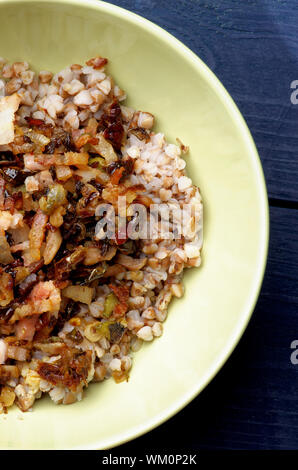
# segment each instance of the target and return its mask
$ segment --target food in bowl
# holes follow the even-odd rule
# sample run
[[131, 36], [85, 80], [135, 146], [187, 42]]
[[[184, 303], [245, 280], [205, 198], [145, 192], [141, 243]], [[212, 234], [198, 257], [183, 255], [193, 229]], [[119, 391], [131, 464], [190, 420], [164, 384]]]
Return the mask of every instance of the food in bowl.
[[87, 61], [85, 66], [74, 64], [54, 75], [42, 70], [37, 77], [26, 62], [7, 63], [1, 59], [2, 71], [0, 109], [0, 411], [5, 413], [15, 402], [23, 412], [30, 409], [36, 400], [47, 392], [55, 403], [69, 404], [82, 399], [84, 389], [91, 382], [99, 382], [112, 376], [116, 382], [127, 381], [132, 364], [132, 355], [142, 344], [162, 335], [170, 299], [183, 296], [183, 268], [199, 266], [201, 261], [202, 233], [202, 202], [199, 190], [186, 175], [183, 155], [188, 149], [177, 139], [177, 145], [167, 143], [163, 134], [153, 132], [154, 116], [148, 112], [137, 111], [122, 104], [126, 97], [125, 93], [105, 71], [108, 60], [99, 56]]

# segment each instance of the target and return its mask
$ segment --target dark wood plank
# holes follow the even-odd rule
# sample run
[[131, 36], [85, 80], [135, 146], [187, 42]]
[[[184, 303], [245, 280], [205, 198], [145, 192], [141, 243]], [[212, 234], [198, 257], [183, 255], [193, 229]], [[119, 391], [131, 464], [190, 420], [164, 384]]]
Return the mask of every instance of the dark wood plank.
[[183, 448], [204, 449], [298, 449], [298, 365], [293, 365], [290, 360], [292, 351], [290, 347], [293, 340], [298, 340], [298, 259], [297, 244], [298, 234], [297, 211], [278, 208], [271, 208], [271, 235], [269, 259], [261, 295], [250, 323], [242, 339], [229, 360], [213, 381], [195, 400], [176, 416], [153, 431], [131, 443], [126, 444], [122, 449], [131, 453], [135, 449], [179, 449]]
[[241, 2], [233, 0], [113, 0], [110, 2], [140, 14], [158, 24], [180, 39], [202, 58], [224, 84], [238, 105], [246, 120], [256, 142], [263, 164], [270, 197], [288, 200], [298, 201], [298, 170], [297, 159], [298, 137], [298, 105], [291, 104], [290, 97], [292, 91], [290, 85], [292, 81], [298, 79], [298, 15], [297, 2], [293, 0], [246, 0]]

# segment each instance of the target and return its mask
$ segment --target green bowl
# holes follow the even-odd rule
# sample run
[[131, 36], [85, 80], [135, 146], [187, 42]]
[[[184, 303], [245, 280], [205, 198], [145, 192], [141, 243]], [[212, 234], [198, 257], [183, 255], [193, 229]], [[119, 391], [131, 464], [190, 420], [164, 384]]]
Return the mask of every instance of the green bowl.
[[268, 209], [266, 189], [261, 164], [251, 135], [237, 107], [218, 80], [202, 61], [181, 43], [162, 29], [140, 17], [104, 2], [88, 0], [20, 1], [0, 0], [0, 15], [3, 20], [0, 29], [0, 55], [12, 61], [25, 59], [37, 70], [43, 69], [56, 71], [72, 63], [82, 63], [92, 56], [99, 54], [110, 59], [110, 71], [128, 94], [128, 102], [139, 109], [151, 111], [157, 118], [157, 129], [162, 130], [171, 142], [178, 136], [191, 150], [187, 160], [188, 173], [201, 190], [204, 202], [204, 242], [202, 267], [187, 271], [185, 276], [186, 292], [184, 298], [173, 302], [165, 326], [164, 335], [153, 343], [145, 346], [136, 354], [129, 382], [116, 385], [112, 380], [90, 386], [82, 402], [67, 406], [56, 406], [47, 397], [37, 401], [32, 412], [23, 414], [16, 408], [0, 418], [0, 449], [100, 449], [113, 447], [136, 437], [154, 428], [179, 411], [201, 391], [220, 369], [231, 353], [246, 328], [258, 296], [265, 268], [268, 242]]

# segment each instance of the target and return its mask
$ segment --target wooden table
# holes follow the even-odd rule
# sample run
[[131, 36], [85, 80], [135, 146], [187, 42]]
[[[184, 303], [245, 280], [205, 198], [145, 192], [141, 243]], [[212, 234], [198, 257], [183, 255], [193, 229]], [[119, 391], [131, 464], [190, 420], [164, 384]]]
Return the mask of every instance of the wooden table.
[[171, 420], [144, 436], [123, 446], [123, 451], [129, 453], [136, 449], [178, 449], [182, 447], [197, 449], [298, 449], [298, 365], [291, 363], [291, 343], [298, 338], [298, 253], [297, 249], [298, 231], [298, 104], [291, 103], [291, 83], [298, 78], [298, 0], [116, 0], [110, 2], [135, 12], [153, 21], [173, 34], [193, 50], [213, 70], [232, 96], [246, 120], [254, 138], [261, 158], [267, 183], [270, 204], [271, 234], [268, 264], [261, 294], [252, 319], [240, 343], [222, 370], [207, 388], [189, 405]]

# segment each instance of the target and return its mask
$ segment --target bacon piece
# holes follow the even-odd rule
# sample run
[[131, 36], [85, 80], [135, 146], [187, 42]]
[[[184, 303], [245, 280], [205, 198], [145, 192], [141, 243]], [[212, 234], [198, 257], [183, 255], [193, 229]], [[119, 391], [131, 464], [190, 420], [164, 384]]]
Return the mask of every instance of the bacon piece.
[[40, 282], [36, 285], [35, 285], [27, 299], [25, 304], [15, 309], [14, 313], [9, 322], [12, 323], [21, 319], [28, 316], [37, 315], [47, 312], [51, 312], [56, 315], [60, 308], [61, 301], [61, 297], [60, 290], [55, 286], [53, 281], [48, 281], [44, 282]]
[[15, 333], [18, 339], [21, 340], [32, 341], [35, 333], [36, 327], [36, 323], [38, 319], [37, 315], [32, 317], [28, 317], [23, 319], [18, 322], [15, 328]]
[[46, 215], [39, 209], [34, 217], [31, 229], [29, 234], [29, 238], [30, 254], [33, 262], [35, 261], [39, 261], [41, 257], [40, 250], [42, 244], [44, 239], [46, 227], [48, 220], [48, 216]]
[[89, 154], [85, 152], [66, 152], [64, 155], [60, 154], [24, 154], [24, 164], [26, 169], [32, 171], [39, 171], [44, 170], [53, 166], [62, 166], [69, 165], [80, 166], [84, 166], [88, 165]]
[[31, 302], [33, 306], [33, 310], [35, 314], [39, 313], [50, 312], [54, 312], [58, 311], [60, 307], [61, 297], [59, 289], [55, 287], [53, 281], [49, 281], [45, 282], [39, 282], [33, 289], [29, 297], [29, 302]]
[[8, 344], [7, 355], [9, 359], [13, 359], [19, 361], [25, 361], [29, 359], [30, 357], [30, 351], [27, 349], [16, 344]]

